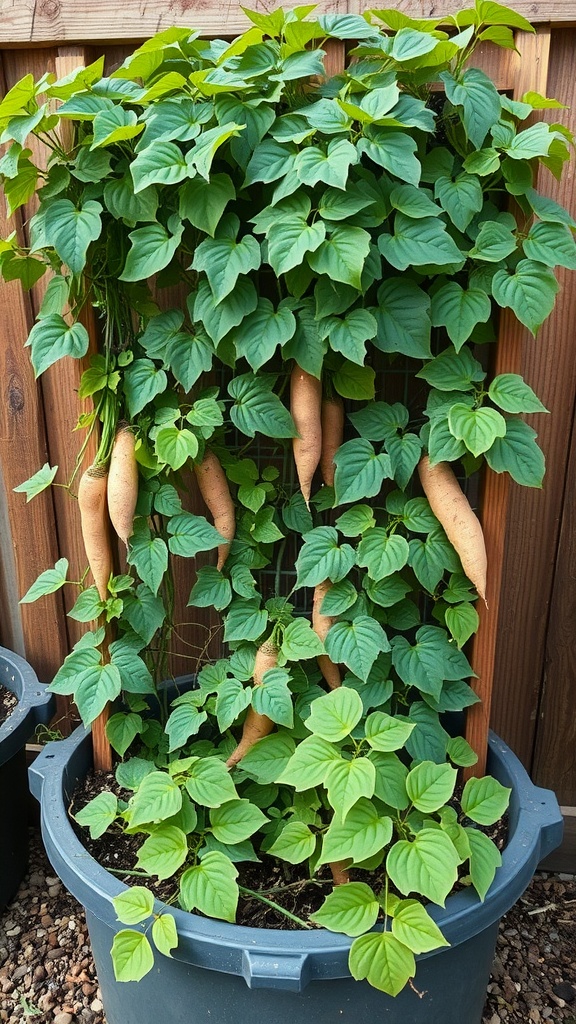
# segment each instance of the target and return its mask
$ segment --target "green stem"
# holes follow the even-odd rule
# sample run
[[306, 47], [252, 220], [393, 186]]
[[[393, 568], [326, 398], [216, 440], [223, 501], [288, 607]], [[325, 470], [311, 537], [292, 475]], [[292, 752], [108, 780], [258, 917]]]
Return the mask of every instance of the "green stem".
[[281, 913], [304, 929], [311, 930], [311, 925], [306, 922], [302, 919], [293, 914], [275, 902], [265, 897], [260, 893], [240, 885], [239, 890], [244, 893], [257, 899]]

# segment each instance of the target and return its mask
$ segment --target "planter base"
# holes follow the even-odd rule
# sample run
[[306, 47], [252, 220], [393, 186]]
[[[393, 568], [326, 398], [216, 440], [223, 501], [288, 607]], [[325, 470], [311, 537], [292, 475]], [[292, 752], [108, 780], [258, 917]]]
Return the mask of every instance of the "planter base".
[[[171, 959], [156, 954], [153, 970], [139, 984], [115, 982], [110, 951], [115, 932], [120, 929], [111, 900], [126, 886], [95, 862], [79, 842], [67, 818], [67, 806], [78, 781], [84, 778], [91, 763], [90, 735], [79, 730], [67, 740], [47, 747], [30, 769], [31, 786], [42, 805], [42, 832], [50, 862], [68, 889], [84, 905], [108, 1024], [154, 1024], [167, 1018], [192, 1024], [246, 1024], [260, 1018], [279, 1024], [378, 1024], [480, 1024], [500, 919], [525, 890], [539, 861], [562, 841], [562, 818], [553, 793], [535, 787], [512, 752], [496, 737], [491, 737], [489, 771], [511, 789], [509, 841], [492, 888], [483, 904], [470, 888], [449, 897], [445, 908], [428, 907], [451, 946], [417, 958], [416, 991], [408, 987], [395, 999], [351, 978], [347, 965], [350, 938], [320, 929], [297, 932], [242, 927], [203, 918], [172, 908], [180, 939]], [[162, 912], [165, 905], [158, 903], [155, 910]]]
[[39, 723], [47, 723], [52, 716], [56, 700], [39, 682], [32, 668], [20, 657], [5, 649], [0, 647], [0, 682], [18, 697], [18, 704], [0, 727], [0, 886], [0, 910], [8, 904], [13, 897], [27, 869], [28, 855], [28, 808], [29, 798], [26, 768], [25, 745]]

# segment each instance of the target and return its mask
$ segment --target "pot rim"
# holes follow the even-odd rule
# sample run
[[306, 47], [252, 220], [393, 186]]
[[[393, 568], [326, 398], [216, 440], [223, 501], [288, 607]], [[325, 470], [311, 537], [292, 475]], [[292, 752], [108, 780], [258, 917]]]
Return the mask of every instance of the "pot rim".
[[[430, 904], [426, 907], [452, 947], [493, 926], [523, 893], [539, 861], [562, 840], [562, 819], [554, 793], [534, 786], [520, 762], [503, 741], [491, 733], [489, 743], [489, 767], [504, 785], [512, 786], [509, 838], [497, 876], [483, 903], [471, 887], [448, 897], [445, 908]], [[300, 987], [303, 974], [313, 969], [309, 962], [320, 962], [321, 978], [349, 976], [347, 957], [352, 938], [323, 929], [289, 931], [238, 925], [204, 917], [155, 901], [155, 913], [170, 912], [175, 918], [180, 942], [172, 954], [176, 959], [226, 973], [243, 974], [249, 985], [257, 984], [254, 977], [266, 978], [298, 974]], [[90, 734], [81, 727], [65, 740], [48, 744], [29, 770], [32, 793], [40, 800], [43, 839], [51, 863], [73, 895], [85, 906], [86, 910], [115, 931], [121, 929], [111, 899], [129, 887], [100, 865], [83, 847], [69, 821], [63, 792], [70, 792], [90, 760]], [[440, 952], [434, 951], [417, 958], [422, 959]]]
[[46, 686], [40, 683], [34, 670], [25, 659], [4, 647], [0, 647], [0, 683], [18, 697], [18, 703], [0, 727], [0, 764], [4, 764], [22, 747], [32, 733], [37, 724], [49, 722], [55, 709], [55, 696], [48, 692]]

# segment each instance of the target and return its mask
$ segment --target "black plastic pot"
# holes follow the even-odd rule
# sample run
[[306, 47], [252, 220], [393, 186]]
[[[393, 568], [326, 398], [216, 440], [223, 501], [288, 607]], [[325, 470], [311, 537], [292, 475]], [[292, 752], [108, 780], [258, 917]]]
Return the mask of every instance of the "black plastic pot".
[[48, 745], [30, 769], [31, 789], [40, 802], [44, 843], [51, 863], [68, 889], [84, 905], [108, 1024], [156, 1024], [160, 1020], [190, 1024], [241, 1024], [264, 1019], [274, 1024], [373, 1024], [383, 1021], [400, 1024], [480, 1024], [500, 918], [523, 893], [539, 861], [561, 842], [562, 820], [554, 793], [534, 787], [516, 756], [496, 736], [491, 736], [489, 771], [512, 790], [509, 840], [494, 885], [483, 904], [469, 888], [448, 898], [445, 909], [434, 907], [432, 913], [452, 947], [418, 958], [416, 984], [423, 997], [408, 988], [394, 999], [352, 979], [346, 966], [351, 939], [322, 930], [290, 932], [236, 926], [171, 909], [177, 921], [179, 943], [172, 959], [157, 954], [153, 971], [139, 983], [115, 983], [110, 953], [114, 933], [119, 930], [111, 900], [126, 886], [94, 861], [77, 839], [66, 814], [71, 794], [91, 766], [91, 736], [78, 729], [67, 741]]
[[24, 659], [0, 646], [0, 683], [17, 696], [18, 704], [0, 728], [0, 910], [10, 901], [26, 871], [28, 855], [28, 791], [25, 754], [25, 744], [38, 724], [48, 722], [54, 713], [55, 699], [38, 680], [33, 670]]

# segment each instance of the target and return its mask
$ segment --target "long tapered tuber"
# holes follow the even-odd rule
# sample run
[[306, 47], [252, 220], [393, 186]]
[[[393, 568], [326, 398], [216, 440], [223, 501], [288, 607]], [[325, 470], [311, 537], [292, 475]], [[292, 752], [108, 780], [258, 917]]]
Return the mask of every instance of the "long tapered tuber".
[[[321, 613], [322, 602], [333, 584], [329, 579], [317, 584], [314, 591], [312, 615], [312, 627], [319, 638], [323, 643], [330, 629], [336, 621], [335, 617], [325, 615]], [[333, 663], [328, 655], [319, 655], [316, 660], [326, 682], [331, 690], [341, 686], [341, 678], [338, 666]]]
[[112, 569], [112, 554], [110, 542], [109, 521], [107, 505], [107, 469], [102, 465], [93, 465], [84, 472], [80, 480], [78, 490], [78, 502], [80, 514], [82, 535], [88, 563], [101, 601], [106, 601], [108, 594], [107, 589]]
[[116, 533], [126, 546], [133, 532], [133, 525], [138, 495], [138, 469], [135, 454], [135, 436], [130, 426], [126, 423], [119, 425], [111, 454], [108, 476], [107, 491], [108, 510], [111, 522]]
[[[274, 724], [268, 716], [256, 712], [253, 707], [249, 707], [245, 719], [241, 738], [237, 746], [225, 763], [230, 768], [238, 764], [256, 742], [267, 735], [272, 731]], [[254, 686], [261, 686], [266, 672], [277, 666], [278, 650], [275, 644], [268, 639], [258, 649], [256, 655], [253, 676]]]
[[476, 589], [480, 597], [486, 602], [487, 557], [482, 527], [462, 490], [450, 465], [445, 461], [432, 466], [426, 454], [421, 460], [418, 466], [419, 477], [425, 494], [434, 514], [441, 524], [447, 536], [460, 558], [464, 572]]
[[320, 464], [321, 473], [325, 485], [333, 487], [335, 471], [334, 456], [343, 442], [344, 422], [344, 408], [342, 400], [337, 394], [330, 398], [322, 400], [321, 416], [322, 442]]
[[303, 496], [308, 506], [310, 497], [313, 478], [320, 461], [322, 445], [321, 406], [322, 385], [319, 380], [296, 364], [291, 373], [291, 395], [290, 399], [291, 413], [299, 436], [293, 438], [293, 451], [298, 479]]
[[215, 527], [227, 542], [218, 546], [217, 570], [221, 570], [225, 563], [230, 549], [230, 545], [235, 535], [235, 510], [225, 473], [216, 455], [210, 451], [206, 451], [202, 462], [193, 466], [201, 495], [212, 516]]

